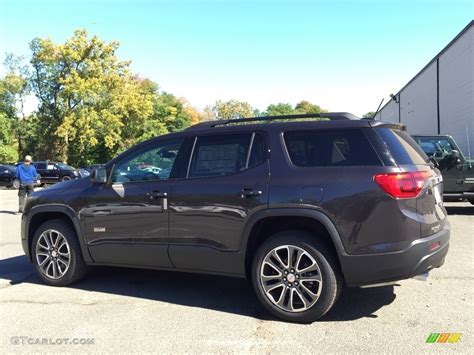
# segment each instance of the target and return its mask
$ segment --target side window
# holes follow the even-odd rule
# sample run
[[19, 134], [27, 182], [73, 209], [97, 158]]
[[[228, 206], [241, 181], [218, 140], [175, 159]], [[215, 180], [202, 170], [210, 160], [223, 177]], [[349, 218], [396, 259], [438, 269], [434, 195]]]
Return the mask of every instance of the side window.
[[230, 134], [215, 136], [206, 136], [198, 137], [194, 149], [190, 167], [188, 177], [205, 177], [226, 175], [236, 173], [246, 168], [246, 162], [252, 133], [240, 133], [238, 134]]
[[125, 183], [130, 182], [149, 181], [164, 180], [169, 179], [175, 159], [184, 140], [180, 139], [152, 144], [124, 159], [116, 165], [112, 174], [112, 182], [116, 182]]
[[429, 157], [433, 157], [438, 159], [442, 159], [446, 157], [451, 155], [451, 153], [454, 148], [448, 139], [444, 138], [434, 137], [423, 137], [421, 138], [417, 138], [417, 141], [423, 150]]
[[38, 163], [36, 167], [38, 169], [46, 169], [46, 163]]
[[266, 158], [265, 143], [262, 135], [258, 133], [256, 133], [253, 141], [250, 154], [249, 159], [248, 167], [250, 168], [259, 164]]
[[378, 157], [362, 131], [353, 129], [354, 130], [334, 130], [300, 131], [286, 132], [284, 136], [287, 149], [292, 163], [298, 166], [306, 167], [327, 166], [355, 166], [382, 165]]

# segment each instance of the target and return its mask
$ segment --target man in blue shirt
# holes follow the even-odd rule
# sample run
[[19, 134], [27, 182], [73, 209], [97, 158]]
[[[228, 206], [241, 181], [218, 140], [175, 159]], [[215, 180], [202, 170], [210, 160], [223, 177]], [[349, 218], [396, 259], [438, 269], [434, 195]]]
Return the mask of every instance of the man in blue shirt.
[[32, 159], [30, 155], [25, 156], [24, 163], [17, 166], [16, 172], [16, 176], [20, 182], [20, 186], [18, 194], [19, 198], [19, 212], [21, 213], [23, 212], [25, 197], [33, 191], [35, 181], [36, 183], [37, 173], [35, 167], [31, 163]]

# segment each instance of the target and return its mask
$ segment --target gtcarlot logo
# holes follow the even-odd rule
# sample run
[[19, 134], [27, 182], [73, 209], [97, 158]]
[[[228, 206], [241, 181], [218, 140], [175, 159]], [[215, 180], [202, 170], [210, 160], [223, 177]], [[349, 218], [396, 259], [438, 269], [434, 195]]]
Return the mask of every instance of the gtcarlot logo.
[[41, 337], [19, 336], [14, 336], [10, 338], [11, 344], [16, 345], [94, 345], [95, 338], [51, 338]]
[[426, 343], [456, 343], [460, 341], [462, 333], [430, 333], [427, 339], [426, 338]]

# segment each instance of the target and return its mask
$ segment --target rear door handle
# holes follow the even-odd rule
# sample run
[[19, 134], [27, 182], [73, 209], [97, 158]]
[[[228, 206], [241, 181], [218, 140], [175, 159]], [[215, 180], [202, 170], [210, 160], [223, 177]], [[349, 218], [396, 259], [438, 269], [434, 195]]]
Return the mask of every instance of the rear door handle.
[[262, 192], [261, 190], [257, 190], [249, 188], [243, 188], [241, 191], [241, 196], [244, 197], [249, 197], [258, 196], [262, 194]]

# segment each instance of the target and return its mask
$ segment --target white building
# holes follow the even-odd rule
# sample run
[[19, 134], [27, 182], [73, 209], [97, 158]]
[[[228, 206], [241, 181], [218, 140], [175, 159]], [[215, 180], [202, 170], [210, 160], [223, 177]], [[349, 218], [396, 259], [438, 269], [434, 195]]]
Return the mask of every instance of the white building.
[[474, 152], [474, 21], [471, 21], [448, 45], [396, 94], [392, 98], [380, 111], [375, 119], [393, 122], [400, 122], [406, 125], [410, 134], [448, 134], [453, 136], [466, 156], [469, 148], [472, 156]]

